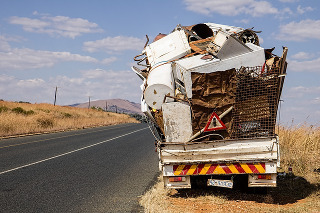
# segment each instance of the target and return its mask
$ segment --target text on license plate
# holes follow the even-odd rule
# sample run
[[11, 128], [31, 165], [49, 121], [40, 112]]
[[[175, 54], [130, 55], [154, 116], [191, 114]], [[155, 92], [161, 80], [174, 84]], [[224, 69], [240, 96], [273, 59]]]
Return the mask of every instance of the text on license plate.
[[215, 186], [229, 188], [233, 188], [233, 181], [231, 180], [222, 180], [212, 179], [208, 179], [207, 185], [210, 186]]

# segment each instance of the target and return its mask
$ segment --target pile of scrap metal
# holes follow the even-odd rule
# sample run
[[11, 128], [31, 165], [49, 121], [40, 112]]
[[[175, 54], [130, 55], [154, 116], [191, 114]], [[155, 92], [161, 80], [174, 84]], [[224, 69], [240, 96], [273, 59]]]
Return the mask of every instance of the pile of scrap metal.
[[140, 67], [132, 67], [133, 71], [144, 81], [141, 87], [142, 92], [141, 107], [143, 113], [149, 118], [152, 131], [159, 142], [180, 142], [184, 143], [211, 140], [263, 137], [275, 135], [275, 125], [279, 101], [286, 69], [286, 60], [287, 48], [284, 48], [282, 58], [272, 54], [273, 49], [265, 49], [259, 46], [259, 38], [254, 30], [211, 23], [206, 23], [186, 27], [178, 25], [169, 35], [159, 34], [151, 44], [146, 43], [141, 55], [137, 55], [134, 59]]

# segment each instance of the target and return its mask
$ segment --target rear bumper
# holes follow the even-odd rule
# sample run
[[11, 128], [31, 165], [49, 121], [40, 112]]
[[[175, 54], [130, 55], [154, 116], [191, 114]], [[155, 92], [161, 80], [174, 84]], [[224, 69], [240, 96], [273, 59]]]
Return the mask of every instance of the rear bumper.
[[259, 179], [258, 175], [256, 174], [250, 174], [248, 178], [248, 187], [276, 187], [277, 185], [276, 181], [277, 177], [277, 174], [271, 174], [271, 178], [269, 179]]
[[[226, 179], [231, 178], [237, 175], [253, 175], [248, 184], [249, 187], [272, 187], [276, 186], [276, 180], [277, 168], [280, 162], [279, 145], [279, 141], [278, 137], [271, 137], [269, 138], [261, 138], [234, 140], [221, 140], [217, 141], [176, 143], [166, 142], [160, 144], [159, 149], [160, 166], [164, 179], [171, 177], [192, 177], [191, 179], [200, 179], [196, 176], [203, 176], [204, 179], [211, 176], [219, 176], [215, 179]], [[176, 183], [166, 182], [170, 185], [165, 185], [170, 188], [179, 188], [179, 184], [184, 188], [191, 187], [190, 179], [186, 179], [184, 183]], [[260, 174], [274, 174], [272, 177], [272, 181], [268, 180], [259, 180], [255, 177]]]
[[[162, 167], [163, 171], [164, 183], [165, 187], [178, 189], [185, 188], [191, 188], [191, 176], [195, 177], [198, 176], [206, 176], [209, 178], [213, 176], [217, 177], [221, 175], [221, 179], [231, 179], [236, 175], [248, 175], [248, 187], [276, 187], [276, 181], [277, 173], [276, 168], [277, 162], [243, 162], [241, 163], [215, 163], [183, 164], [165, 165]], [[183, 181], [175, 182], [171, 182], [170, 179], [172, 177], [184, 177]], [[271, 174], [272, 179], [259, 179], [258, 177], [265, 174]]]

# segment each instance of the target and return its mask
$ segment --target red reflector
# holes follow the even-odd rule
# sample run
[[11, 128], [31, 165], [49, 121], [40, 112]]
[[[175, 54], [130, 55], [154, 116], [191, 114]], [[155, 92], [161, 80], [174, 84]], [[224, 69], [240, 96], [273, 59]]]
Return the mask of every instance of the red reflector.
[[169, 182], [181, 182], [185, 181], [185, 177], [170, 177], [169, 180]]
[[271, 180], [271, 175], [269, 174], [267, 175], [258, 175], [258, 179], [266, 179]]

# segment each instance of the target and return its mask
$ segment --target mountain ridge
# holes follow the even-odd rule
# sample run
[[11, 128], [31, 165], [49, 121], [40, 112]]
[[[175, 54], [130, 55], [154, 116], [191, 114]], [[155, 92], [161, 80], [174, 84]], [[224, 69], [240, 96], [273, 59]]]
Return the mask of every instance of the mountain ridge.
[[[103, 100], [98, 100], [90, 101], [90, 107], [94, 107], [101, 108], [104, 110], [106, 110], [106, 105], [107, 107], [107, 111], [117, 112], [121, 113], [132, 114], [143, 114], [141, 111], [141, 105], [138, 103], [133, 102], [123, 99], [107, 99]], [[89, 102], [84, 102], [86, 103], [79, 103], [71, 105], [70, 106], [82, 108], [88, 108], [89, 106]]]

